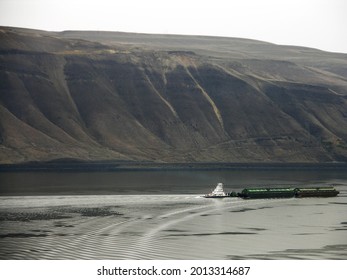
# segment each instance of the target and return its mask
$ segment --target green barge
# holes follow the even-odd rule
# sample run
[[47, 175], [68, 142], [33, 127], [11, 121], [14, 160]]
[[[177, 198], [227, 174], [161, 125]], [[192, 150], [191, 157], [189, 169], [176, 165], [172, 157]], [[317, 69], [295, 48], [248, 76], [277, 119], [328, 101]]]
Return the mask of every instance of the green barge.
[[238, 197], [246, 199], [251, 199], [272, 198], [286, 198], [299, 197], [297, 198], [306, 197], [333, 197], [338, 195], [340, 193], [333, 187], [315, 187], [313, 188], [247, 188], [243, 189], [241, 193], [238, 193]]
[[293, 188], [245, 188], [247, 189], [243, 189], [241, 193], [239, 193], [239, 197], [241, 197], [247, 199], [268, 198], [290, 198], [295, 196], [295, 192]]
[[297, 197], [333, 197], [338, 195], [340, 193], [335, 188], [331, 187], [317, 187], [315, 188], [296, 188], [295, 195]]

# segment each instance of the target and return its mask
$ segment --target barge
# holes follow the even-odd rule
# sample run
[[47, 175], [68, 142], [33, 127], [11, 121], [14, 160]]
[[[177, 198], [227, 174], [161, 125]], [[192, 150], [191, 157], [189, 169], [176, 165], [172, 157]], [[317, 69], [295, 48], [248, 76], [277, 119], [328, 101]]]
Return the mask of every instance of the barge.
[[295, 196], [295, 189], [291, 188], [245, 188], [240, 194], [239, 192], [239, 197], [241, 197], [247, 199], [251, 199], [270, 198], [290, 198]]
[[333, 187], [318, 187], [296, 188], [265, 188], [267, 187], [259, 188], [247, 188], [243, 189], [240, 193], [234, 193], [236, 192], [228, 193], [224, 192], [222, 183], [218, 183], [215, 189], [210, 193], [203, 196], [203, 197], [208, 198], [216, 198], [235, 197], [239, 197], [245, 199], [255, 199], [278, 198], [289, 198], [318, 197], [333, 197], [338, 195], [340, 193]]
[[295, 196], [298, 197], [333, 197], [338, 195], [340, 193], [333, 187], [318, 187], [316, 188], [296, 188], [295, 191]]

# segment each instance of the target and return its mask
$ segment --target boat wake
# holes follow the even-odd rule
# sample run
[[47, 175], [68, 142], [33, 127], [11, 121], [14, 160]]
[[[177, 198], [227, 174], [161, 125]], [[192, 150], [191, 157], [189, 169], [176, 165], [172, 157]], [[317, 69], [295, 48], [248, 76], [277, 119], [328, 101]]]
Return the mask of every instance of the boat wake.
[[[325, 244], [326, 240], [333, 239], [336, 244], [344, 244], [345, 237], [342, 230], [345, 226], [347, 220], [341, 220], [345, 213], [346, 202], [344, 196], [324, 199], [315, 198], [305, 199], [294, 198], [245, 200], [241, 198], [233, 197], [222, 199], [206, 199], [192, 195], [152, 195], [146, 196], [127, 195], [123, 196], [111, 196], [78, 197], [76, 201], [73, 196], [61, 198], [47, 197], [47, 204], [52, 206], [39, 207], [41, 199], [28, 198], [31, 208], [10, 208], [10, 204], [1, 206], [0, 216], [3, 226], [0, 232], [0, 259], [225, 259], [229, 256], [248, 256], [253, 255], [262, 258], [270, 252], [279, 251], [301, 247], [324, 247], [332, 244]], [[325, 257], [320, 249], [320, 255], [310, 255], [305, 257], [314, 259]], [[17, 204], [10, 199], [6, 198], [6, 203]], [[316, 227], [324, 221], [326, 227]], [[330, 211], [325, 211], [328, 204]], [[311, 242], [306, 242], [309, 235]], [[340, 254], [332, 257], [339, 258]], [[304, 217], [310, 217], [309, 221]]]

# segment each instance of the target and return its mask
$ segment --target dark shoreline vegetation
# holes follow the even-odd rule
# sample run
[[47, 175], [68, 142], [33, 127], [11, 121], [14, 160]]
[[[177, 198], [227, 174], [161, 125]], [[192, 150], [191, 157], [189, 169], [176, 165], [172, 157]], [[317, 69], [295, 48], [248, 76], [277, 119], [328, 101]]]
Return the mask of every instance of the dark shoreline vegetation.
[[200, 163], [168, 163], [113, 161], [92, 161], [66, 160], [53, 160], [55, 161], [39, 162], [30, 162], [15, 164], [0, 164], [0, 172], [40, 172], [44, 171], [61, 172], [105, 172], [128, 171], [181, 171], [226, 170], [347, 170], [347, 162], [317, 163], [249, 163], [199, 162]]

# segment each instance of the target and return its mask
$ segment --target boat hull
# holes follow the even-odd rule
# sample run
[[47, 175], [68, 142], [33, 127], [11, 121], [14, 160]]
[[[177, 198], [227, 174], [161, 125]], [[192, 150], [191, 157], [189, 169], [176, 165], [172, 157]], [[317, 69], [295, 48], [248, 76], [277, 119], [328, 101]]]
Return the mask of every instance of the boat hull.
[[228, 195], [224, 196], [212, 196], [206, 195], [202, 197], [207, 198], [225, 198], [232, 197]]

